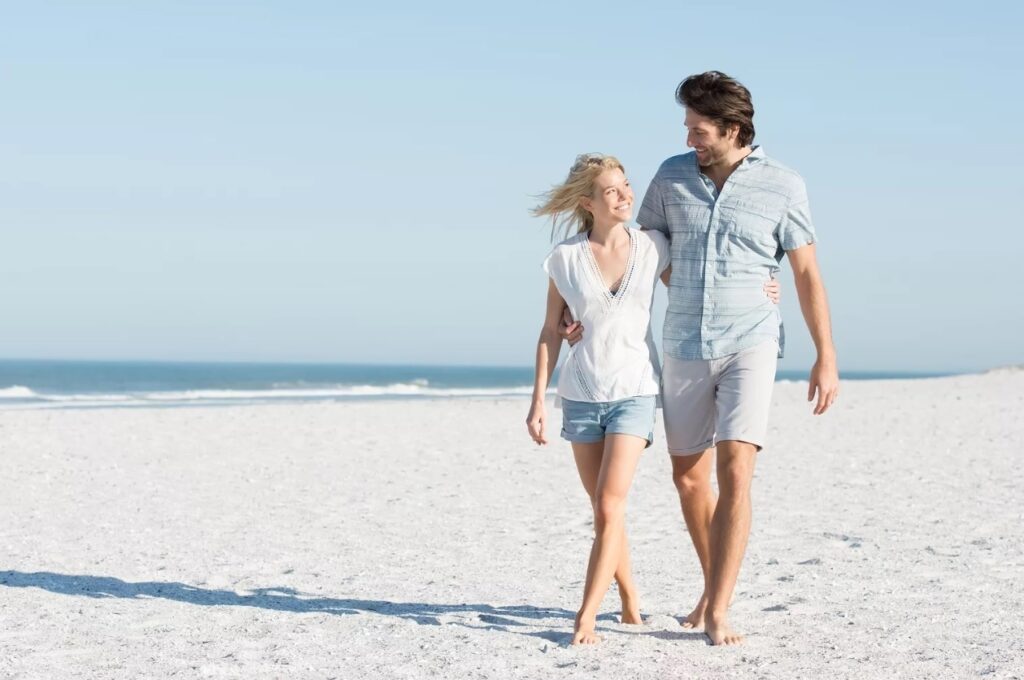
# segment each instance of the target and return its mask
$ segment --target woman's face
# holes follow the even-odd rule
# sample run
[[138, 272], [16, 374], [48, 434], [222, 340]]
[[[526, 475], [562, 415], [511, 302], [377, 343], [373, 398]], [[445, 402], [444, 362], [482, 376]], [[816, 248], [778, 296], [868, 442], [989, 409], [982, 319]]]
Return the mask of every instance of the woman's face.
[[632, 218], [632, 207], [634, 199], [633, 189], [621, 169], [610, 169], [602, 172], [595, 181], [593, 191], [590, 197], [582, 199], [581, 203], [594, 217], [596, 223], [609, 223], [626, 222]]

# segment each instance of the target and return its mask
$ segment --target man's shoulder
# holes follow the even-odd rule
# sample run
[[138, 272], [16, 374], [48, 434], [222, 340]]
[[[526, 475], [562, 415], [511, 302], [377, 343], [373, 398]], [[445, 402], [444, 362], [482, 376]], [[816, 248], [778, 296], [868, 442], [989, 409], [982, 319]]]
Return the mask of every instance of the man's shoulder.
[[783, 192], [791, 195], [806, 192], [804, 178], [795, 170], [773, 157], [764, 156], [759, 164], [760, 173], [764, 181], [769, 182]]
[[658, 170], [655, 179], [663, 179], [670, 180], [696, 176], [696, 167], [695, 152], [692, 151], [687, 153], [673, 156], [663, 161]]

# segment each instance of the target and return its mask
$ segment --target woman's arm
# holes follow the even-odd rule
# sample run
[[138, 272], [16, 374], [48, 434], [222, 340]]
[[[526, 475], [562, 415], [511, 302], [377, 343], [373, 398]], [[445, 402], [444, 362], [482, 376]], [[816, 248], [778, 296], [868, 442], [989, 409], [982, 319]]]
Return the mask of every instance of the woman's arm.
[[563, 337], [559, 333], [563, 310], [567, 306], [553, 281], [549, 279], [545, 320], [538, 341], [535, 366], [535, 380], [532, 403], [527, 420], [527, 425], [531, 437], [537, 444], [546, 444], [545, 431], [546, 420], [545, 403], [545, 396], [551, 376], [557, 363]]

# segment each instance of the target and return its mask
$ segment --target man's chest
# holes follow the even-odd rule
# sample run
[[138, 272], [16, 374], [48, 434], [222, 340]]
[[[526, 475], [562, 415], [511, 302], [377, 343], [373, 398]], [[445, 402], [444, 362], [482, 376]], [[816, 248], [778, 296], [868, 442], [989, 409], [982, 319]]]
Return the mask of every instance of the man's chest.
[[775, 230], [785, 217], [787, 206], [787, 198], [778, 192], [753, 183], [739, 181], [727, 183], [722, 192], [715, 192], [698, 180], [673, 183], [664, 195], [664, 206], [666, 219], [673, 237], [709, 237], [719, 234], [734, 233], [765, 241], [774, 241]]

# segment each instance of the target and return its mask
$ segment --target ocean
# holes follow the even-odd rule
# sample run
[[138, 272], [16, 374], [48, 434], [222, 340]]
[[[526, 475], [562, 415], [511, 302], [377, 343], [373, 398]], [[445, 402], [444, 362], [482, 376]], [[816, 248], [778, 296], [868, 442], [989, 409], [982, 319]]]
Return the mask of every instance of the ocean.
[[[73, 408], [205, 405], [224, 405], [275, 402], [528, 396], [532, 393], [533, 369], [529, 367], [376, 365], [352, 364], [240, 363], [21, 360], [0, 360], [0, 409], [49, 408]], [[934, 373], [852, 372], [842, 374], [842, 379], [912, 379], [947, 375]], [[807, 380], [807, 371], [780, 371], [777, 380]]]

